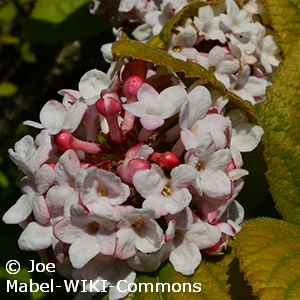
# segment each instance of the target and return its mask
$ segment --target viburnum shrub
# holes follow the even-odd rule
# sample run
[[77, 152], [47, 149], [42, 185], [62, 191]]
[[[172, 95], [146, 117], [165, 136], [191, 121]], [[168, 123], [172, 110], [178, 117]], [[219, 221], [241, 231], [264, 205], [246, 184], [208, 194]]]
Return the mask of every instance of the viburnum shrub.
[[[107, 290], [109, 299], [118, 299], [126, 297], [139, 274], [154, 274], [171, 267], [176, 276], [192, 279], [205, 262], [202, 257], [219, 256], [221, 263], [215, 268], [206, 263], [213, 280], [206, 282], [204, 297], [210, 297], [215, 286], [220, 283], [225, 290], [216, 295], [217, 299], [229, 299], [229, 285], [240, 272], [235, 262], [238, 257], [242, 271], [252, 287], [254, 295], [264, 296], [265, 291], [275, 291], [268, 299], [285, 299], [271, 296], [286, 290], [279, 285], [286, 278], [273, 279], [276, 260], [285, 261], [295, 257], [299, 244], [299, 228], [286, 222], [267, 218], [246, 222], [244, 210], [238, 197], [244, 185], [244, 179], [262, 151], [258, 146], [265, 131], [266, 162], [269, 168], [268, 180], [284, 219], [299, 226], [297, 200], [293, 210], [287, 209], [288, 197], [297, 195], [299, 184], [290, 184], [300, 178], [294, 168], [300, 152], [295, 137], [300, 134], [291, 125], [298, 120], [297, 109], [299, 69], [298, 63], [300, 55], [297, 48], [275, 78], [273, 88], [273, 74], [283, 58], [271, 25], [277, 28], [281, 44], [288, 34], [276, 23], [277, 10], [272, 10], [271, 0], [266, 5], [275, 21], [271, 24], [263, 2], [259, 0], [239, 1], [153, 1], [135, 0], [103, 1], [93, 0], [90, 7], [92, 13], [104, 13], [113, 23], [116, 42], [102, 46], [101, 50], [110, 67], [107, 73], [94, 69], [87, 72], [80, 79], [77, 90], [64, 89], [59, 91], [62, 101], [49, 100], [40, 111], [40, 122], [25, 120], [24, 124], [41, 130], [35, 138], [26, 135], [9, 150], [9, 156], [24, 175], [21, 184], [22, 197], [2, 216], [5, 223], [18, 224], [24, 229], [18, 241], [20, 249], [38, 251], [43, 262], [54, 261], [58, 272], [69, 279], [86, 281], [83, 291], [92, 287]], [[257, 179], [265, 166], [264, 162], [249, 176], [254, 190], [260, 185]], [[291, 246], [278, 245], [286, 236], [293, 241]], [[95, 296], [91, 293], [78, 293], [77, 298]], [[256, 151], [250, 163], [242, 161]], [[270, 277], [263, 280], [259, 274], [262, 270]], [[261, 191], [259, 186], [257, 191], [265, 196], [268, 186]], [[234, 240], [236, 254], [230, 252]], [[206, 275], [202, 273], [198, 280], [206, 280]], [[285, 56], [290, 52], [283, 47]], [[294, 277], [300, 279], [299, 271]], [[282, 88], [282, 81], [288, 86]]]
[[[238, 108], [226, 112], [228, 97], [215, 90], [210, 90], [199, 80], [188, 87], [170, 70], [138, 59], [124, 61], [107, 74], [97, 70], [88, 71], [79, 81], [79, 90], [60, 90], [63, 101], [49, 100], [40, 111], [40, 123], [26, 120], [25, 124], [42, 130], [34, 139], [28, 135], [21, 139], [9, 153], [10, 157], [25, 175], [21, 183], [22, 196], [3, 218], [6, 223], [22, 224], [24, 230], [19, 240], [20, 249], [42, 251], [51, 246], [57, 263], [57, 269], [64, 275], [67, 269], [69, 277], [89, 279], [95, 276], [107, 280], [107, 286], [112, 285], [118, 280], [135, 281], [135, 270], [149, 272], [155, 270], [168, 258], [176, 270], [185, 275], [192, 275], [202, 260], [200, 249], [211, 255], [220, 255], [230, 239], [239, 231], [245, 214], [242, 206], [235, 200], [243, 185], [242, 177], [249, 173], [242, 168], [243, 163], [241, 152], [252, 151], [260, 141], [263, 131], [259, 126], [249, 122], [247, 114]], [[109, 288], [112, 299], [126, 296], [115, 288]], [[117, 276], [114, 271], [122, 269]]]

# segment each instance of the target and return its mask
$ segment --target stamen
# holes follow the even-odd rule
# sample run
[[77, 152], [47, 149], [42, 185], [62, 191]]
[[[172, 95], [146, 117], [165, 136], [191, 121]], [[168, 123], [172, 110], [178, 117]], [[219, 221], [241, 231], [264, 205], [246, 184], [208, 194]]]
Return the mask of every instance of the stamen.
[[196, 166], [197, 171], [202, 171], [203, 170], [202, 165], [203, 167], [203, 162], [198, 162], [198, 164]]
[[94, 221], [92, 222], [88, 225], [88, 232], [91, 234], [95, 234], [100, 228], [100, 227], [99, 223], [98, 223]]
[[174, 239], [177, 239], [181, 237], [181, 230], [177, 229], [175, 230]]
[[161, 192], [162, 195], [166, 197], [171, 195], [172, 191], [171, 188], [166, 185], [165, 185], [162, 191]]
[[181, 52], [181, 48], [178, 46], [174, 46], [172, 50], [177, 53]]
[[104, 188], [99, 188], [97, 191], [98, 196], [107, 196], [107, 194], [108, 194], [106, 189]]
[[136, 229], [140, 229], [142, 227], [143, 223], [143, 221], [141, 217], [138, 217], [135, 221], [132, 226]]

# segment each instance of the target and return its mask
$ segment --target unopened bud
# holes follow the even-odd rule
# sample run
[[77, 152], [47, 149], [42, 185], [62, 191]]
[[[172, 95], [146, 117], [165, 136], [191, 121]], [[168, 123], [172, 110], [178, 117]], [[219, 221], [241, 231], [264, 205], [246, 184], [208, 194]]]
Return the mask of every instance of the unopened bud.
[[180, 164], [179, 158], [173, 153], [169, 151], [162, 153], [155, 152], [150, 155], [148, 159], [153, 162], [157, 163], [160, 167], [165, 167], [171, 170], [176, 167]]

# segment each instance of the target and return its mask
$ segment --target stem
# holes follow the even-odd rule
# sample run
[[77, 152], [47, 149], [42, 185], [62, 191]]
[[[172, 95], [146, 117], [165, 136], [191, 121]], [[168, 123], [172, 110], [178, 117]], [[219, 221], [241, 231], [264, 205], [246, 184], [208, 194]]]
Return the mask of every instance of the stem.
[[143, 142], [147, 142], [151, 136], [151, 135], [153, 131], [146, 130], [145, 128], [142, 128], [139, 134], [138, 139], [139, 141]]

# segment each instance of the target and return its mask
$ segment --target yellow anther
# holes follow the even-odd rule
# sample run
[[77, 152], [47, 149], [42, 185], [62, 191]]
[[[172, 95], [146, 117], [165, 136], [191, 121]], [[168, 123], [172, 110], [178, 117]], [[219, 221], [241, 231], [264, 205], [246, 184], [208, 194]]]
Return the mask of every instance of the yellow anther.
[[138, 217], [135, 221], [132, 226], [136, 229], [140, 229], [142, 227], [143, 223], [143, 221], [141, 217]]
[[181, 48], [178, 46], [174, 46], [172, 49], [173, 51], [177, 53], [181, 52]]
[[104, 188], [99, 188], [97, 192], [98, 196], [107, 196], [107, 194], [108, 194], [106, 189]]
[[95, 221], [91, 222], [88, 226], [88, 232], [91, 234], [95, 234], [100, 229], [100, 225], [96, 222]]
[[202, 165], [203, 167], [203, 162], [198, 162], [198, 164], [196, 166], [197, 171], [202, 171], [203, 170]]
[[174, 239], [177, 239], [181, 237], [181, 231], [178, 229], [176, 229], [174, 235]]
[[161, 192], [162, 195], [166, 197], [171, 195], [172, 191], [170, 187], [166, 185], [165, 185], [162, 191]]

